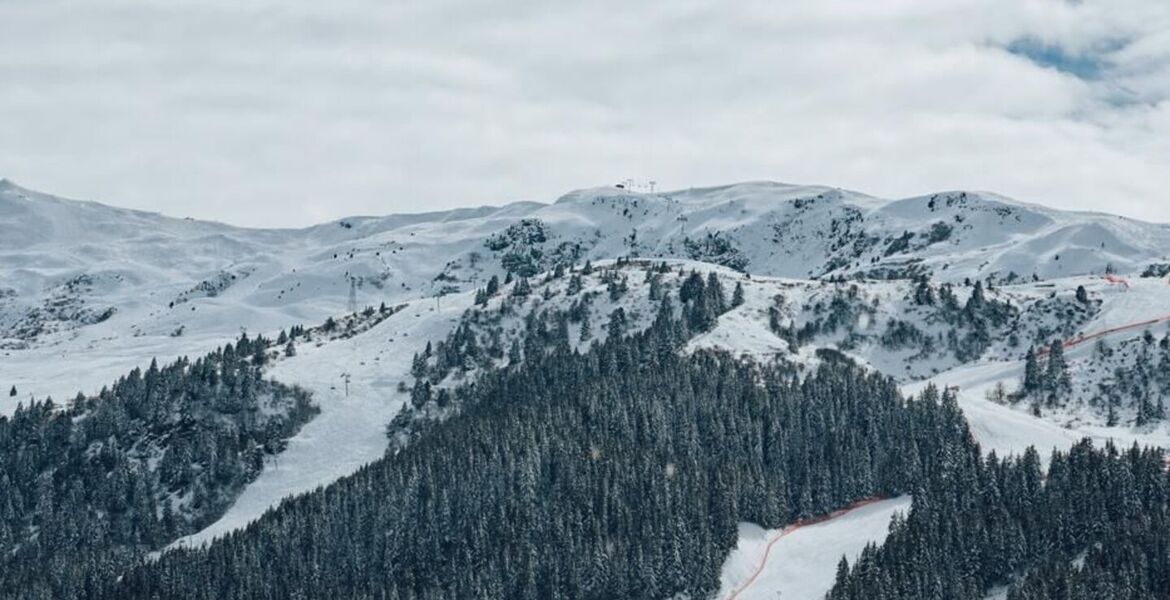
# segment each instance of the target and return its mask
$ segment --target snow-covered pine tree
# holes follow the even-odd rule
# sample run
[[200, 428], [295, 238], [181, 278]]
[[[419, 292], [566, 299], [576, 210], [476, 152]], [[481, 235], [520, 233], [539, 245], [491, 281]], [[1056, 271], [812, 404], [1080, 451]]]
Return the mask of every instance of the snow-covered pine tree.
[[1036, 354], [1034, 346], [1029, 348], [1026, 354], [1023, 384], [1023, 391], [1027, 394], [1033, 394], [1042, 388], [1044, 384], [1044, 379]]
[[1066, 359], [1065, 359], [1063, 342], [1057, 338], [1050, 343], [1047, 359], [1047, 367], [1045, 375], [1045, 383], [1048, 391], [1059, 396], [1067, 392], [1071, 387], [1071, 380]]
[[736, 282], [731, 302], [732, 309], [738, 307], [744, 304], [745, 301], [744, 290], [742, 282]]

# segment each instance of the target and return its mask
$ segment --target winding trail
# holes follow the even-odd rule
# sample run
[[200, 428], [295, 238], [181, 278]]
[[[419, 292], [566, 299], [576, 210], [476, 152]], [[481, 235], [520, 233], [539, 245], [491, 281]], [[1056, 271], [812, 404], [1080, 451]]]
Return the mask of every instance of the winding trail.
[[779, 541], [802, 528], [826, 522], [845, 515], [860, 508], [886, 500], [886, 497], [874, 497], [857, 501], [843, 508], [821, 516], [795, 522], [787, 526], [775, 534], [766, 545], [763, 556], [758, 566], [747, 579], [727, 596], [725, 600], [735, 600], [753, 585], [766, 568], [773, 548]]

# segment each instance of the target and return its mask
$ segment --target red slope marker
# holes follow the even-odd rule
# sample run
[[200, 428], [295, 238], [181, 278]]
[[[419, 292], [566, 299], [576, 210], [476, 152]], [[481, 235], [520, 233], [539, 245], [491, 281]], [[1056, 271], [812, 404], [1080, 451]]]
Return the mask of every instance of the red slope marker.
[[[1061, 344], [1065, 348], [1070, 348], [1093, 340], [1124, 331], [1153, 326], [1170, 321], [1170, 315], [1150, 320], [1119, 326], [1066, 340]], [[1037, 356], [1045, 356], [1048, 352], [1048, 348], [1042, 347], [1037, 350]]]
[[741, 586], [736, 588], [725, 600], [734, 600], [751, 586], [762, 573], [766, 566], [773, 546], [781, 539], [804, 527], [821, 523], [844, 515], [859, 508], [885, 500], [885, 497], [875, 497], [857, 501], [843, 508], [825, 515], [795, 522], [787, 526], [779, 532], [768, 542], [762, 559], [755, 571]]

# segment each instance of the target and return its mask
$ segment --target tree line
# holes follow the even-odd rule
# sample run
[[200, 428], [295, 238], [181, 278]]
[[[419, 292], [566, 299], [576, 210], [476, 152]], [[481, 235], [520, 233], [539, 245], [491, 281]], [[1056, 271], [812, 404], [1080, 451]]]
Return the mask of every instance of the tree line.
[[954, 398], [942, 399], [934, 389], [919, 399], [903, 400], [891, 380], [837, 360], [802, 378], [785, 365], [761, 366], [712, 352], [679, 354], [685, 323], [666, 298], [648, 330], [625, 337], [611, 337], [581, 355], [558, 343], [512, 366], [495, 369], [452, 391], [461, 410], [450, 418], [426, 422], [425, 434], [334, 485], [287, 501], [257, 522], [203, 549], [178, 549], [136, 569], [102, 592], [106, 598], [587, 598], [701, 596], [717, 589], [720, 565], [737, 540], [737, 523], [746, 520], [772, 527], [827, 512], [861, 498], [906, 493], [946, 455], [968, 452], [973, 445]]
[[257, 357], [268, 351], [268, 339], [244, 337], [192, 362], [185, 357], [161, 368], [155, 361], [145, 370], [135, 369], [93, 397], [80, 394], [63, 407], [48, 399], [19, 406], [11, 418], [0, 417], [0, 598], [88, 598], [145, 554], [216, 520], [263, 468], [265, 456], [281, 451], [286, 440], [317, 412], [305, 391], [262, 379]]
[[1055, 452], [1045, 473], [1034, 447], [1019, 457], [1001, 458], [972, 451], [948, 455], [917, 484], [909, 516], [894, 520], [884, 546], [869, 546], [852, 567], [842, 559], [830, 600], [934, 599], [943, 598], [982, 600], [993, 586], [1009, 586], [1008, 600], [1164, 599], [1170, 595], [1170, 486], [1163, 450], [1135, 447], [1122, 451], [1111, 445], [1097, 449], [1086, 439], [1066, 452]]

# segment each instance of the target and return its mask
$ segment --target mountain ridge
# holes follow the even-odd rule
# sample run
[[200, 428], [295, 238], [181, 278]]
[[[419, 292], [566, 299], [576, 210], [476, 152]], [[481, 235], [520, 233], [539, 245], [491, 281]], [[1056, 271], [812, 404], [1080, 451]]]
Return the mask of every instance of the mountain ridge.
[[444, 215], [459, 215], [464, 218], [480, 216], [476, 213], [491, 212], [511, 208], [543, 208], [573, 201], [588, 196], [623, 195], [649, 199], [685, 197], [692, 194], [707, 194], [736, 189], [762, 188], [771, 187], [780, 190], [801, 190], [820, 193], [837, 191], [856, 199], [866, 199], [877, 204], [871, 208], [878, 208], [891, 204], [914, 201], [926, 198], [964, 194], [1019, 207], [1045, 212], [1110, 218], [1170, 228], [1170, 222], [1153, 221], [1101, 211], [1057, 208], [1040, 202], [1022, 200], [989, 190], [957, 188], [899, 197], [879, 197], [855, 190], [830, 185], [794, 183], [772, 180], [747, 180], [726, 184], [697, 186], [657, 192], [644, 192], [610, 185], [590, 186], [569, 190], [551, 201], [527, 200], [508, 201], [497, 204], [483, 204], [439, 210], [353, 214], [299, 227], [263, 227], [243, 225], [222, 221], [173, 215], [162, 212], [120, 206], [100, 200], [71, 198], [25, 186], [8, 177], [0, 177], [0, 192], [13, 191], [25, 195], [28, 200], [50, 200], [66, 203], [95, 205], [110, 209], [160, 217], [170, 220], [210, 224], [248, 231], [304, 231], [345, 221], [387, 219], [429, 218]]
[[[0, 260], [7, 268], [0, 275], [0, 345], [28, 344], [58, 333], [76, 334], [76, 323], [113, 309], [112, 318], [134, 333], [167, 332], [193, 326], [194, 296], [214, 301], [198, 310], [219, 311], [228, 301], [268, 315], [254, 323], [268, 327], [341, 313], [352, 303], [398, 302], [476, 289], [493, 276], [530, 276], [554, 266], [620, 257], [673, 258], [708, 262], [748, 273], [802, 279], [906, 279], [923, 277], [952, 282], [981, 279], [1003, 283], [1091, 274], [1136, 272], [1167, 257], [1170, 227], [1100, 214], [1067, 212], [977, 193], [951, 192], [889, 200], [831, 187], [752, 182], [651, 194], [616, 188], [588, 188], [567, 193], [551, 204], [527, 202], [417, 214], [346, 218], [301, 229], [256, 229], [162, 215], [42, 194], [8, 182], [0, 190]], [[52, 309], [63, 302], [74, 305], [69, 311]]]

